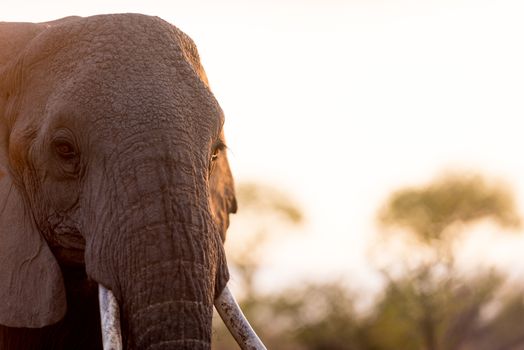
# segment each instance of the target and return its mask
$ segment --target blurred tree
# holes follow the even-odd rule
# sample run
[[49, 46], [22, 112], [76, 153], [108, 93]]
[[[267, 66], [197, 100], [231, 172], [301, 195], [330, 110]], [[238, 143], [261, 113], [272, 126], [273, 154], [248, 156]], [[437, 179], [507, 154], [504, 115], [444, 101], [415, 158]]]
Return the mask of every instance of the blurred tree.
[[430, 257], [404, 272], [400, 277], [393, 277], [387, 269], [383, 271], [388, 283], [385, 291], [375, 310], [373, 323], [369, 330], [371, 334], [377, 333], [387, 334], [386, 338], [370, 337], [377, 340], [376, 348], [383, 349], [397, 348], [400, 344], [403, 349], [449, 350], [462, 349], [480, 327], [482, 310], [492, 302], [503, 282], [502, 277], [492, 272], [486, 273], [480, 272], [469, 280], [459, 275], [454, 265], [454, 244], [459, 236], [464, 230], [464, 225], [482, 219], [492, 219], [501, 226], [514, 228], [520, 226], [520, 221], [511, 192], [504, 186], [495, 182], [489, 182], [479, 175], [464, 176], [455, 174], [442, 177], [425, 187], [403, 189], [394, 193], [389, 199], [379, 213], [379, 223], [384, 226], [391, 226], [405, 228], [430, 253]]
[[[450, 175], [439, 179], [426, 187], [404, 189], [394, 193], [380, 212], [379, 221], [383, 226], [401, 228], [412, 237], [410, 252], [422, 250], [430, 254], [428, 259], [417, 260], [400, 274], [394, 274], [386, 267], [382, 271], [386, 281], [384, 291], [367, 312], [358, 312], [355, 306], [359, 299], [341, 282], [303, 284], [267, 295], [258, 294], [254, 281], [256, 274], [263, 263], [264, 250], [275, 236], [275, 227], [293, 226], [301, 223], [302, 215], [295, 204], [279, 191], [269, 187], [250, 184], [240, 186], [238, 192], [241, 211], [231, 229], [255, 232], [239, 246], [232, 247], [228, 254], [232, 267], [238, 274], [236, 281], [246, 290], [240, 304], [253, 325], [269, 349], [282, 350], [422, 350], [524, 350], [524, 298], [521, 286], [508, 287], [502, 275], [492, 271], [477, 271], [472, 275], [461, 275], [455, 267], [453, 245], [465, 230], [465, 225], [483, 219], [490, 219], [505, 227], [518, 227], [520, 222], [511, 193], [507, 187], [486, 180], [478, 175], [466, 176]], [[219, 320], [215, 325], [213, 349], [217, 350], [238, 348]]]
[[[263, 340], [268, 349], [283, 350], [322, 350], [326, 349], [335, 350], [363, 350], [369, 348], [362, 345], [363, 329], [361, 328], [362, 316], [355, 310], [354, 303], [355, 298], [342, 283], [334, 282], [330, 283], [312, 283], [284, 289], [270, 295], [260, 296], [241, 303], [246, 314]], [[237, 348], [229, 336], [221, 333], [216, 335], [221, 342], [213, 345], [215, 349], [228, 349]]]
[[[293, 338], [303, 349], [318, 350], [329, 349], [336, 350], [353, 349], [351, 350], [367, 349], [363, 344], [363, 330], [361, 325], [363, 317], [355, 309], [354, 303], [356, 299], [341, 282], [333, 282], [332, 283], [316, 284], [301, 287], [301, 291], [285, 294], [282, 301], [290, 302], [290, 296], [298, 295], [302, 299], [294, 300], [295, 306], [294, 310], [286, 316], [294, 322], [295, 328], [290, 331]], [[277, 308], [277, 312], [281, 309]]]
[[406, 188], [393, 193], [379, 213], [378, 220], [382, 226], [395, 226], [407, 229], [418, 241], [436, 251], [438, 260], [453, 258], [450, 250], [458, 235], [463, 232], [463, 225], [483, 219], [492, 219], [502, 227], [507, 228], [517, 228], [520, 224], [520, 219], [515, 207], [515, 202], [511, 192], [506, 186], [498, 182], [488, 181], [478, 174], [470, 175], [449, 174], [439, 178], [425, 187], [411, 188]]
[[494, 299], [498, 290], [501, 285], [502, 279], [498, 274], [490, 272], [467, 279], [463, 278], [443, 278], [436, 280], [428, 280], [430, 276], [429, 271], [424, 267], [419, 270], [417, 274], [404, 276], [399, 279], [389, 281], [384, 292], [367, 321], [366, 328], [371, 349], [443, 349], [449, 350], [462, 349], [476, 339], [478, 332], [482, 329], [487, 329], [482, 318], [482, 312]]

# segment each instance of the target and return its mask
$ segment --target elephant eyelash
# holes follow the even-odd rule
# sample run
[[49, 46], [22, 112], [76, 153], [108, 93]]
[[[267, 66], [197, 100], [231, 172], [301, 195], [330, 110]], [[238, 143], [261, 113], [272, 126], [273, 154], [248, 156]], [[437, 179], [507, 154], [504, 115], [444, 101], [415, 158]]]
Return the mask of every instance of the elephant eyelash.
[[218, 140], [216, 144], [215, 145], [215, 150], [221, 151], [227, 149], [227, 145], [222, 140]]

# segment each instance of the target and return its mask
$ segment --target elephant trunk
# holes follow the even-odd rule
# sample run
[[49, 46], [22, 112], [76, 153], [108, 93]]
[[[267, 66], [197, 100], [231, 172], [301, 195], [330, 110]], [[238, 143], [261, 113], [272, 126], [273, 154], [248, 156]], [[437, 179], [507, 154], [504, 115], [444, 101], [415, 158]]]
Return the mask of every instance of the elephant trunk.
[[211, 337], [213, 304], [217, 276], [218, 264], [224, 265], [219, 269], [227, 271], [222, 251], [217, 230], [213, 229], [212, 220], [207, 210], [197, 208], [192, 202], [187, 202], [185, 207], [175, 206], [178, 210], [170, 213], [174, 218], [162, 217], [169, 214], [163, 206], [166, 199], [160, 200], [166, 195], [158, 197], [158, 201], [162, 206], [161, 212], [153, 207], [144, 211], [152, 211], [138, 223], [138, 227], [130, 229], [129, 245], [121, 273], [121, 305], [123, 314], [122, 325], [129, 337], [127, 340], [129, 348], [144, 349], [209, 349]]
[[[150, 155], [140, 163], [118, 164], [119, 173], [111, 178], [120, 179], [114, 195], [117, 199], [107, 204], [105, 214], [100, 214], [97, 226], [105, 221], [104, 227], [96, 227], [94, 232], [100, 236], [89, 239], [86, 248], [86, 265], [89, 275], [102, 285], [113, 291], [120, 307], [124, 348], [129, 349], [210, 349], [212, 325], [213, 302], [217, 294], [221, 292], [229, 278], [221, 238], [211, 215], [208, 199], [208, 191], [205, 176], [198, 177], [194, 162], [179, 160], [175, 162], [166, 157]], [[112, 193], [102, 193], [107, 199]]]
[[[122, 305], [124, 334], [128, 336], [126, 340], [128, 349], [210, 349], [211, 333], [212, 305], [206, 295], [209, 288], [201, 281], [197, 281], [191, 274], [195, 273], [201, 277], [203, 272], [198, 272], [182, 264], [166, 264], [166, 268], [160, 269], [151, 286], [144, 285], [142, 289], [137, 289], [129, 293], [124, 293]], [[184, 290], [180, 291], [179, 284]]]

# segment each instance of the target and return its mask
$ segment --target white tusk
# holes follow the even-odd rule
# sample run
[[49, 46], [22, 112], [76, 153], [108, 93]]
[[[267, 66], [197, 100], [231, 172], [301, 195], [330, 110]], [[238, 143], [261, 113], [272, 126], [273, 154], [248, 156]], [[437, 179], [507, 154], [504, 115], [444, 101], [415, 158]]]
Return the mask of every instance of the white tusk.
[[[266, 350], [266, 348], [254, 331], [246, 319], [236, 301], [227, 287], [225, 287], [220, 296], [216, 299], [214, 303], [217, 310], [222, 319], [242, 350]], [[122, 340], [120, 327], [119, 308], [117, 301], [112, 292], [99, 284], [99, 298], [103, 347], [104, 350], [122, 350]]]
[[227, 286], [226, 286], [218, 298], [215, 299], [214, 304], [217, 311], [225, 324], [239, 345], [242, 350], [266, 350], [266, 348], [254, 331], [243, 314], [238, 304], [229, 290]]
[[119, 307], [115, 297], [111, 291], [99, 284], [99, 300], [101, 323], [103, 347], [104, 350], [123, 350], [120, 324]]

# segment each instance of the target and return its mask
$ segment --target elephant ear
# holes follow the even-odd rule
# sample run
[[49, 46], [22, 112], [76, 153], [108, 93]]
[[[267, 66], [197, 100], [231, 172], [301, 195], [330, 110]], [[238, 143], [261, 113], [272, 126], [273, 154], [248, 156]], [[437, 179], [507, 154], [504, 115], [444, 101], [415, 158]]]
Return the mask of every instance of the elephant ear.
[[0, 23], [0, 324], [12, 327], [41, 327], [55, 323], [64, 317], [66, 310], [65, 288], [59, 265], [36, 225], [33, 216], [26, 203], [22, 186], [14, 181], [9, 161], [9, 125], [6, 114], [13, 90], [19, 91], [20, 87], [10, 78], [19, 56], [28, 43], [40, 32], [46, 28], [48, 24], [8, 23]]

